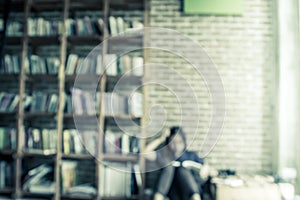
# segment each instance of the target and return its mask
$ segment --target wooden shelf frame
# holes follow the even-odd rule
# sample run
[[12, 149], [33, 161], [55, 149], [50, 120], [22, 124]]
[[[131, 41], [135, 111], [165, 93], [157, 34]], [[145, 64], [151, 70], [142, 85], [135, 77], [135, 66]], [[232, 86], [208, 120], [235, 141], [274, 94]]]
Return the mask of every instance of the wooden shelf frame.
[[[112, 116], [105, 116], [103, 107], [104, 94], [107, 90], [107, 86], [113, 86], [119, 80], [121, 76], [107, 76], [105, 72], [101, 75], [82, 75], [87, 80], [99, 80], [100, 99], [98, 116], [99, 120], [98, 154], [96, 158], [89, 154], [63, 154], [63, 131], [65, 128], [65, 121], [70, 119], [70, 114], [64, 113], [64, 95], [67, 85], [75, 81], [76, 75], [66, 75], [65, 70], [68, 48], [73, 46], [90, 45], [97, 45], [103, 42], [102, 56], [115, 52], [110, 46], [112, 45], [122, 47], [130, 46], [133, 48], [142, 48], [146, 39], [145, 35], [132, 35], [114, 38], [109, 43], [105, 41], [110, 37], [108, 29], [108, 18], [111, 10], [121, 10], [130, 11], [139, 10], [145, 13], [143, 17], [145, 27], [149, 26], [149, 0], [88, 0], [84, 1], [78, 0], [13, 0], [11, 6], [10, 12], [22, 13], [23, 17], [23, 36], [5, 36], [5, 41], [2, 46], [21, 46], [21, 61], [20, 74], [0, 74], [0, 80], [8, 82], [12, 80], [18, 83], [18, 94], [20, 99], [24, 99], [27, 90], [25, 86], [42, 81], [46, 81], [57, 84], [57, 93], [59, 96], [59, 101], [58, 108], [56, 113], [32, 113], [24, 111], [23, 106], [24, 102], [20, 100], [17, 112], [7, 113], [0, 113], [0, 116], [11, 116], [16, 121], [18, 134], [17, 135], [17, 148], [14, 150], [1, 150], [0, 155], [11, 156], [15, 164], [13, 188], [4, 189], [0, 189], [0, 194], [10, 195], [14, 199], [20, 199], [24, 197], [55, 199], [55, 200], [66, 199], [95, 199], [99, 200], [112, 199], [143, 199], [141, 194], [130, 197], [102, 197], [100, 193], [101, 171], [100, 172], [102, 161], [115, 162], [125, 162], [139, 163], [142, 172], [145, 168], [144, 159], [138, 155], [106, 154], [103, 151], [103, 135], [107, 121], [111, 121], [116, 117], [125, 120], [133, 120], [140, 121], [142, 128], [142, 135], [146, 135], [144, 127], [146, 123], [144, 117], [136, 117], [128, 115]], [[61, 161], [66, 159], [78, 160], [95, 159], [96, 165], [95, 171], [97, 195], [92, 197], [86, 197], [62, 194], [61, 178]], [[28, 157], [53, 159], [55, 164], [54, 168], [55, 190], [55, 194], [48, 195], [30, 193], [22, 190], [22, 162]], [[36, 152], [24, 151], [25, 137], [24, 133], [26, 121], [36, 120], [40, 118], [50, 118], [56, 123], [57, 137], [57, 148], [55, 153], [47, 155], [42, 152]], [[58, 74], [26, 74], [25, 68], [26, 62], [26, 58], [30, 47], [35, 48], [40, 46], [58, 46], [60, 64]], [[81, 36], [68, 36], [66, 32], [66, 22], [70, 15], [70, 13], [85, 11], [99, 12], [103, 16], [104, 26], [103, 35]], [[62, 34], [51, 36], [32, 36], [28, 35], [28, 18], [32, 13], [49, 12], [62, 12], [63, 29]], [[145, 79], [145, 76], [130, 76], [126, 77], [130, 84], [142, 84]], [[143, 87], [143, 102], [146, 102], [146, 91]], [[146, 60], [147, 52], [143, 50], [144, 63]], [[146, 144], [145, 141], [141, 141], [141, 149]], [[4, 12], [3, 6], [0, 6], [0, 12]], [[144, 75], [148, 72], [144, 67]], [[145, 113], [146, 106], [142, 109]], [[142, 191], [143, 185], [139, 190]]]

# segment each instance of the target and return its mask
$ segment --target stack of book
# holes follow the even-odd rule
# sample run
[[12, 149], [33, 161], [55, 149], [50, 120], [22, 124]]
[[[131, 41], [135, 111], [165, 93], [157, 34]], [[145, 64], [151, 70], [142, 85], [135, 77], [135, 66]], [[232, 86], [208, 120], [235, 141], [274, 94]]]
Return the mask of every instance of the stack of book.
[[28, 171], [23, 181], [23, 190], [34, 193], [45, 194], [51, 194], [55, 193], [55, 184], [53, 174], [53, 167], [47, 164], [42, 164]]
[[0, 128], [0, 150], [14, 149], [16, 148], [17, 130], [15, 128], [1, 127]]
[[25, 134], [25, 140], [26, 142], [24, 151], [25, 150], [29, 152], [36, 152], [46, 154], [51, 154], [56, 152], [57, 136], [57, 130], [55, 129], [48, 129], [28, 128]]

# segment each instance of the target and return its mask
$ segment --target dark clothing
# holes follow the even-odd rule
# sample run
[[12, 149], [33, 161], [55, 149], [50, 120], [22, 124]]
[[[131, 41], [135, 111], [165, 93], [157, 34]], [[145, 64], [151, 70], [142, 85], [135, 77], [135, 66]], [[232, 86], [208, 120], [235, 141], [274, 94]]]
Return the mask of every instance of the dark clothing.
[[[157, 191], [165, 196], [167, 196], [172, 200], [187, 200], [195, 193], [201, 193], [201, 188], [199, 184], [198, 184], [191, 171], [180, 166], [181, 167], [175, 167], [171, 165], [169, 165], [162, 170], [158, 185]], [[197, 154], [193, 152], [187, 151], [186, 151], [175, 161], [179, 161], [181, 163], [186, 160], [188, 160], [203, 164], [203, 159], [197, 156]]]
[[196, 162], [202, 164], [204, 164], [203, 158], [202, 160], [196, 153], [189, 151], [184, 151], [184, 153], [176, 160], [182, 163], [184, 161], [188, 160]]

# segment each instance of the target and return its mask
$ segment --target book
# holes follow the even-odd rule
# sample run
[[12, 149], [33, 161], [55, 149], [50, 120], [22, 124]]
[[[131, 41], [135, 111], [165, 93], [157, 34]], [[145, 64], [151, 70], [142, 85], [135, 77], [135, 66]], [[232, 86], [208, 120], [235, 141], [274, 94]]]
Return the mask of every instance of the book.
[[117, 55], [115, 54], [109, 54], [105, 55], [103, 63], [105, 65], [103, 66], [105, 71], [106, 71], [106, 74], [110, 76], [114, 76], [118, 75], [117, 59]]
[[74, 54], [70, 54], [68, 57], [66, 67], [65, 74], [70, 75], [74, 74], [75, 72], [78, 60], [78, 55]]
[[131, 174], [132, 170], [132, 164], [130, 163], [122, 163], [111, 162], [100, 165], [101, 169], [101, 178], [100, 183], [102, 187], [100, 189], [100, 193], [102, 196], [111, 197], [130, 197], [132, 194], [131, 186], [133, 181], [132, 178]]
[[116, 19], [114, 16], [110, 16], [109, 19], [109, 31], [111, 36], [117, 35], [118, 31]]
[[104, 137], [104, 152], [108, 154], [121, 154], [126, 155], [138, 153], [140, 150], [139, 140], [136, 136], [132, 136], [128, 133], [125, 133], [121, 131], [113, 131], [109, 129], [108, 128], [105, 132]]
[[142, 93], [136, 92], [134, 92], [130, 97], [129, 99], [128, 97], [129, 103], [128, 101], [129, 107], [129, 114], [130, 114], [136, 117], [141, 117], [143, 113], [143, 97]]
[[46, 155], [56, 153], [57, 136], [57, 132], [56, 129], [50, 129], [42, 128], [44, 129], [34, 128], [30, 127], [29, 129], [28, 127], [25, 133], [25, 145], [24, 150], [34, 153], [42, 153]]
[[[51, 165], [47, 164], [42, 164], [29, 170], [26, 174], [24, 178], [22, 188], [26, 191], [40, 193], [46, 194], [50, 194], [55, 192], [55, 184], [53, 174], [53, 168]], [[47, 186], [49, 190], [45, 191], [45, 189]]]
[[0, 160], [0, 189], [2, 188], [11, 187], [12, 185], [12, 166], [10, 162], [5, 160]]
[[77, 162], [76, 161], [66, 160], [62, 160], [61, 162], [61, 166], [62, 184], [62, 189], [65, 194], [71, 187], [77, 185], [76, 179], [77, 177], [76, 170], [77, 166]]

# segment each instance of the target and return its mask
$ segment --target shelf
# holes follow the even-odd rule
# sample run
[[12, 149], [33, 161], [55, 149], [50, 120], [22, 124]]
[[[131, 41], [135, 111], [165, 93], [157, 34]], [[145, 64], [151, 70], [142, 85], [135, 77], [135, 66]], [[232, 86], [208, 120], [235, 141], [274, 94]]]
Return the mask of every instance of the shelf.
[[137, 200], [140, 198], [138, 196], [134, 195], [135, 196], [127, 197], [101, 197], [101, 199], [106, 200]]
[[105, 115], [105, 118], [108, 120], [113, 120], [117, 118], [117, 119], [124, 120], [139, 120], [140, 118], [141, 117], [132, 116], [134, 115], [121, 114], [118, 114], [114, 115]]
[[126, 35], [119, 35], [111, 37], [108, 41], [108, 52], [111, 53], [117, 54], [124, 53], [128, 53], [128, 52], [141, 49], [143, 46], [143, 35], [141, 34], [132, 34], [130, 32], [126, 32]]
[[90, 199], [96, 199], [96, 196], [94, 195], [82, 194], [78, 195], [80, 194], [62, 194], [62, 198], [69, 199], [77, 199], [81, 200]]
[[1, 149], [0, 151], [0, 155], [7, 156], [11, 156], [16, 153], [16, 150], [8, 149]]
[[57, 82], [58, 80], [58, 75], [56, 74], [28, 74], [27, 73], [26, 78], [27, 76], [26, 81], [31, 82], [41, 81], [44, 82]]
[[56, 154], [56, 152], [49, 150], [51, 151], [43, 150], [36, 149], [32, 149], [30, 150], [23, 150], [23, 156], [26, 157], [54, 157]]
[[0, 188], [0, 194], [10, 194], [14, 192], [14, 189], [12, 188], [6, 187], [8, 188]]
[[3, 83], [5, 81], [18, 81], [20, 76], [19, 74], [0, 74], [0, 82]]
[[64, 159], [74, 159], [78, 160], [76, 159], [80, 160], [89, 159], [94, 159], [94, 157], [92, 155], [88, 154], [63, 154], [62, 157]]
[[97, 35], [92, 35], [88, 36], [68, 36], [68, 38], [67, 38], [69, 43], [73, 45], [95, 45], [95, 46], [101, 43], [102, 41], [102, 37]]
[[84, 0], [86, 1], [78, 0], [72, 0], [70, 3], [70, 10], [71, 12], [76, 11], [87, 11], [85, 10], [95, 11], [102, 10], [103, 5], [103, 1], [95, 0]]
[[[12, 13], [13, 12], [23, 12], [24, 10], [24, 1], [22, 0], [16, 0], [18, 1], [14, 1], [12, 2], [10, 8]], [[3, 13], [4, 11], [4, 7], [5, 3], [4, 2], [6, 1], [1, 1], [0, 6], [0, 12]]]
[[55, 194], [50, 194], [34, 193], [26, 191], [22, 191], [22, 196], [27, 197], [37, 198], [41, 198], [45, 199], [43, 198], [49, 199], [53, 197], [54, 195]]
[[32, 112], [28, 112], [24, 114], [24, 118], [28, 119], [41, 118], [52, 118], [56, 117], [56, 113], [40, 112], [34, 112], [30, 113]]
[[0, 112], [0, 121], [1, 119], [2, 118], [6, 118], [4, 119], [9, 118], [16, 118], [17, 112]]
[[22, 41], [23, 38], [20, 36], [7, 36], [6, 39], [5, 43], [8, 45], [20, 45], [21, 47]]
[[114, 154], [104, 154], [103, 157], [104, 160], [107, 161], [123, 162], [138, 162], [138, 156], [134, 155], [130, 155]]
[[76, 85], [81, 84], [85, 85], [86, 84], [92, 85], [91, 84], [91, 83], [94, 84], [99, 82], [101, 75], [93, 74], [75, 74], [73, 75], [67, 75], [65, 76], [65, 80], [66, 82], [70, 82], [72, 83], [76, 81]]
[[110, 3], [110, 10], [127, 10], [125, 11], [132, 10], [144, 10], [144, 1], [140, 0], [111, 0]]
[[[112, 92], [115, 88], [117, 84], [120, 84], [120, 86], [127, 85], [141, 86], [142, 84], [142, 78], [141, 76], [127, 75], [120, 75], [116, 76], [107, 76], [107, 80], [106, 91], [108, 92]], [[121, 80], [121, 82], [119, 83], [117, 82]]]

